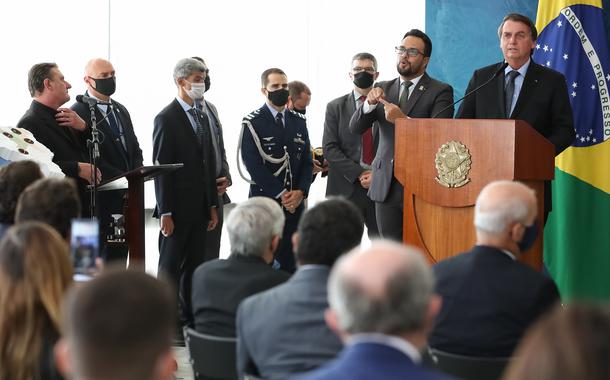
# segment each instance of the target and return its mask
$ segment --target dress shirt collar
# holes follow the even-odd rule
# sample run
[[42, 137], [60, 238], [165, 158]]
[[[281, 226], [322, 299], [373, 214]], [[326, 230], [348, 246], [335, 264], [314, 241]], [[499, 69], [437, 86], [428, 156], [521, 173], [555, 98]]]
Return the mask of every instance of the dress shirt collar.
[[189, 112], [189, 110], [195, 108], [195, 103], [193, 103], [193, 106], [192, 106], [187, 103], [182, 99], [178, 96], [175, 98], [182, 107], [186, 113], [190, 115]]
[[[526, 73], [531, 61], [531, 59], [528, 59], [528, 61], [520, 67], [517, 71], [519, 72], [520, 76], [525, 77]], [[516, 70], [514, 69], [509, 65], [505, 68], [504, 73], [506, 77], [510, 71]]]
[[[416, 87], [419, 81], [420, 81], [424, 74], [421, 74], [420, 76], [410, 79], [410, 82], [412, 83], [412, 87], [411, 85], [409, 89], [410, 94]], [[399, 76], [400, 86], [401, 92], [402, 90], [402, 83], [405, 82], [402, 77]]]
[[[271, 113], [274, 119], [275, 119], [277, 115], [279, 112], [274, 108], [267, 103], [265, 103], [265, 104]], [[281, 113], [282, 113], [283, 118], [285, 121], [286, 111], [286, 107], [284, 107], [284, 108]]]
[[[99, 101], [110, 103], [112, 103], [112, 99], [110, 97], [107, 101], [105, 100], [100, 99], [95, 96], [87, 91], [87, 96], [88, 96]], [[99, 104], [98, 102], [97, 107], [105, 114], [107, 113], [108, 105], [104, 104]]]
[[364, 333], [362, 334], [356, 334], [349, 337], [346, 343], [349, 345], [353, 345], [361, 343], [374, 343], [389, 346], [403, 353], [415, 363], [421, 363], [421, 355], [418, 349], [406, 340], [399, 337], [376, 333]]
[[514, 254], [507, 250], [503, 249], [501, 251], [511, 258], [513, 261], [517, 259], [516, 258]]

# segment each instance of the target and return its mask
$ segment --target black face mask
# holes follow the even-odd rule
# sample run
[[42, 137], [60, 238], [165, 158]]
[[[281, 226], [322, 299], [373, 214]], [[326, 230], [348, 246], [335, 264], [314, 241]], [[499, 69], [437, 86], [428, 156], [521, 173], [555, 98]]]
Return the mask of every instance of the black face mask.
[[369, 73], [365, 71], [363, 71], [353, 75], [354, 79], [353, 81], [354, 85], [358, 87], [359, 88], [364, 89], [368, 88], [372, 86], [374, 82], [374, 75]]
[[280, 107], [286, 105], [289, 95], [289, 91], [286, 89], [279, 89], [273, 92], [269, 91], [268, 92], [268, 98], [275, 106]]
[[116, 77], [112, 76], [113, 77], [100, 79], [92, 78], [95, 82], [95, 90], [100, 93], [106, 96], [110, 96], [115, 93], [116, 87]]
[[301, 109], [293, 108], [294, 109], [292, 110], [296, 112], [304, 115], [306, 113], [306, 109], [302, 109], [301, 111]]
[[522, 253], [528, 250], [532, 247], [538, 236], [538, 224], [536, 220], [532, 225], [525, 227], [525, 231], [523, 235], [522, 239], [518, 244], [519, 248]]
[[210, 79], [209, 74], [207, 74], [205, 80], [204, 78], [205, 88], [206, 86], [205, 92], [207, 92], [209, 90], [210, 86]]

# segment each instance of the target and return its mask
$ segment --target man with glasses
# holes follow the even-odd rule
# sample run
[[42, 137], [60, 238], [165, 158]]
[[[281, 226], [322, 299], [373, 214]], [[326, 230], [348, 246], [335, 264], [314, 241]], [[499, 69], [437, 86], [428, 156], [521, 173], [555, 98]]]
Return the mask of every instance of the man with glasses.
[[377, 122], [361, 136], [352, 134], [348, 128], [350, 119], [356, 110], [365, 100], [379, 74], [377, 70], [377, 59], [370, 53], [362, 52], [353, 56], [349, 76], [353, 83], [352, 91], [328, 103], [326, 111], [323, 140], [324, 154], [329, 163], [329, 172], [326, 192], [326, 196], [342, 196], [349, 200], [356, 205], [362, 214], [368, 230], [368, 236], [372, 238], [378, 235], [378, 231], [374, 203], [367, 195], [372, 177], [372, 165], [378, 141], [378, 126]]
[[372, 179], [368, 195], [375, 202], [377, 223], [381, 237], [402, 241], [403, 219], [403, 187], [394, 176], [394, 124], [396, 119], [408, 117], [419, 118], [429, 118], [443, 110], [437, 117], [448, 118], [453, 117], [453, 90], [451, 86], [431, 78], [425, 73], [432, 51], [432, 43], [428, 36], [420, 30], [412, 29], [404, 35], [401, 45], [395, 48], [397, 55], [397, 70], [400, 76], [393, 80], [379, 83], [367, 94], [367, 98], [352, 116], [349, 126], [352, 133], [363, 134], [377, 122], [379, 123], [379, 144], [372, 171]]
[[[476, 70], [469, 83], [466, 92], [470, 91], [496, 76], [490, 83], [480, 89], [472, 96], [465, 99], [458, 111], [456, 117], [461, 118], [492, 119], [519, 119], [527, 122], [554, 145], [556, 156], [571, 145], [575, 137], [572, 112], [565, 77], [560, 73], [536, 63], [530, 57], [536, 45], [537, 31], [533, 22], [525, 16], [518, 14], [507, 14], [497, 30], [505, 62], [498, 63]], [[551, 209], [551, 191], [550, 182], [546, 181], [544, 194], [545, 208], [544, 221]], [[502, 74], [496, 75], [499, 69]]]

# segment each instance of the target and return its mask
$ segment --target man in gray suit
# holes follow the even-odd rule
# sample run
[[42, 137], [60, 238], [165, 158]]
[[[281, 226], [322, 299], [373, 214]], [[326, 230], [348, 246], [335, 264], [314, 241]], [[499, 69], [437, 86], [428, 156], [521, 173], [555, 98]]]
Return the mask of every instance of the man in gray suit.
[[368, 230], [369, 237], [376, 237], [378, 233], [374, 202], [367, 195], [367, 190], [370, 186], [372, 175], [371, 166], [378, 140], [378, 126], [377, 122], [361, 136], [351, 133], [349, 129], [349, 122], [357, 107], [361, 105], [365, 100], [379, 74], [377, 70], [377, 60], [372, 54], [363, 52], [353, 55], [350, 75], [354, 85], [351, 92], [333, 100], [327, 105], [323, 138], [324, 155], [329, 163], [329, 171], [326, 192], [326, 196], [340, 195], [349, 200], [357, 206], [362, 214]]
[[451, 118], [453, 114], [453, 90], [451, 86], [431, 78], [425, 72], [432, 50], [432, 42], [426, 34], [415, 28], [406, 33], [400, 45], [395, 48], [397, 55], [397, 70], [400, 76], [393, 80], [379, 83], [368, 93], [366, 101], [355, 112], [350, 122], [349, 128], [353, 133], [362, 134], [372, 127], [375, 121], [379, 123], [380, 140], [377, 154], [373, 163], [373, 176], [368, 195], [375, 202], [378, 227], [382, 237], [402, 241], [403, 201], [403, 187], [394, 176], [394, 124], [396, 119], [405, 117], [420, 118], [438, 117]]
[[303, 215], [299, 223], [297, 231], [292, 237], [299, 269], [286, 283], [248, 298], [239, 305], [237, 316], [237, 369], [241, 379], [246, 374], [256, 375], [268, 380], [285, 379], [294, 374], [305, 372], [316, 368], [335, 357], [342, 347], [341, 340], [325, 325], [324, 314], [328, 306], [326, 283], [332, 266], [340, 256], [360, 243], [363, 231], [363, 223], [359, 211], [351, 202], [341, 199], [331, 199], [317, 204]]
[[[218, 210], [217, 208], [218, 222], [216, 228], [210, 231], [207, 231], [205, 255], [204, 262], [219, 258], [220, 245], [224, 218], [223, 213], [223, 206], [231, 202], [227, 192], [227, 187], [231, 186], [232, 182], [225, 150], [224, 146], [223, 131], [216, 107], [203, 97], [200, 99], [196, 99], [195, 104], [198, 109], [207, 114], [209, 121], [209, 125], [211, 132], [216, 162], [216, 181], [218, 197]], [[198, 57], [191, 57], [203, 63], [206, 67], [204, 83], [205, 83], [205, 93], [210, 89], [210, 83], [209, 69], [202, 58]]]

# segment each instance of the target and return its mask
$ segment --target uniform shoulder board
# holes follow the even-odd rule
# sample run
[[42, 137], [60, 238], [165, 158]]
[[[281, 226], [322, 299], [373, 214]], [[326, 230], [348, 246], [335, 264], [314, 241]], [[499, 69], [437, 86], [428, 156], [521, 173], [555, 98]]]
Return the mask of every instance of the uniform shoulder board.
[[300, 113], [293, 110], [288, 109], [288, 111], [289, 111], [293, 114], [298, 116], [304, 120], [306, 120], [306, 116]]
[[259, 116], [260, 112], [260, 109], [256, 109], [244, 117], [243, 120], [247, 120], [250, 121], [254, 119]]

